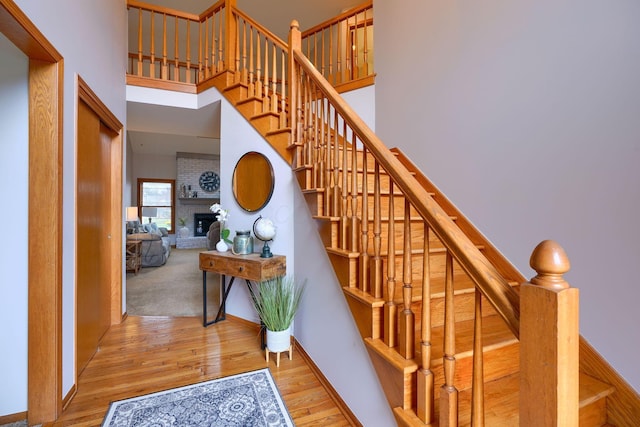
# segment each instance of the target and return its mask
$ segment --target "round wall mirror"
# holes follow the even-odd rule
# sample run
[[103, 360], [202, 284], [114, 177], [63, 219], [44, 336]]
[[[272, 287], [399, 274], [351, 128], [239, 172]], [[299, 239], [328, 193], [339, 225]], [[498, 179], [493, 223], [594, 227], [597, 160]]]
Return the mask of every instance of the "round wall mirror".
[[236, 200], [240, 207], [249, 212], [254, 212], [263, 208], [269, 201], [272, 195], [274, 187], [274, 175], [272, 166], [267, 157], [260, 153], [256, 152], [246, 152], [239, 160], [235, 167], [233, 175], [233, 193]]

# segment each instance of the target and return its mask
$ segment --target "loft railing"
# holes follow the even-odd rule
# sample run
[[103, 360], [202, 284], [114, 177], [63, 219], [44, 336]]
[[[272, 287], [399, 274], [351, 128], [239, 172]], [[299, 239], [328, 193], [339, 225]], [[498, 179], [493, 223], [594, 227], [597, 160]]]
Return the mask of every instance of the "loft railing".
[[[271, 111], [275, 111], [275, 103], [281, 111], [284, 102], [288, 48], [287, 44], [236, 7], [236, 0], [220, 0], [199, 15], [149, 4], [135, 0], [127, 0], [129, 14], [129, 33], [128, 74], [136, 83], [148, 85], [173, 83], [169, 87], [192, 91], [208, 88], [204, 84], [214, 78], [223, 78], [224, 84], [241, 83], [249, 88], [250, 96], [269, 97]], [[309, 30], [306, 42], [307, 49], [318, 59], [318, 66], [329, 80], [338, 85], [354, 81], [361, 85], [373, 84], [373, 2], [369, 1]], [[188, 87], [197, 84], [197, 90]]]
[[335, 17], [303, 32], [301, 45], [302, 51], [320, 73], [335, 87], [363, 79], [372, 81], [374, 75], [373, 34], [373, 1], [369, 0], [358, 6], [346, 11]]
[[[548, 420], [559, 420], [552, 425], [577, 425], [578, 355], [577, 290], [569, 287], [561, 276], [568, 271], [568, 261], [561, 248], [547, 241], [534, 251], [531, 264], [538, 274], [531, 284], [523, 284], [521, 297], [394, 155], [342, 99], [303, 52], [303, 43], [296, 21], [292, 25], [289, 40], [291, 66], [289, 105], [294, 170], [305, 170], [308, 189], [316, 189], [323, 194], [322, 216], [338, 220], [338, 235], [331, 247], [359, 258], [358, 280], [348, 280], [348, 285], [384, 301], [382, 330], [373, 329], [372, 339], [383, 342], [387, 352], [395, 352], [405, 360], [418, 362], [416, 395], [408, 400], [418, 402], [413, 409], [422, 422], [428, 425], [434, 420], [433, 405], [439, 400], [439, 426], [458, 426], [458, 389], [456, 385], [455, 311], [454, 290], [459, 273], [464, 273], [476, 286], [475, 301], [471, 425], [484, 425], [482, 338], [482, 302], [486, 299], [521, 342], [521, 392], [520, 425], [547, 425]], [[431, 294], [430, 255], [434, 250], [445, 251], [444, 304], [443, 382], [437, 397], [434, 388], [434, 373], [431, 366], [431, 318], [428, 299]], [[422, 296], [427, 296], [418, 313], [413, 312], [414, 304]], [[554, 321], [541, 325], [536, 315], [540, 312]], [[536, 370], [547, 369], [546, 377], [536, 374]]]

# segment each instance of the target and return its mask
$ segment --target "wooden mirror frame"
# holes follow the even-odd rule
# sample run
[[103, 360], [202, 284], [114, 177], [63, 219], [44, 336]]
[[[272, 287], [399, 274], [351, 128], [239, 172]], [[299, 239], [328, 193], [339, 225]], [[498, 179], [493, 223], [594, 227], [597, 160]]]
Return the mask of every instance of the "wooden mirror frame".
[[234, 196], [236, 201], [241, 208], [248, 212], [255, 212], [260, 210], [265, 207], [272, 197], [275, 182], [273, 169], [270, 160], [263, 154], [255, 151], [251, 151], [244, 154], [238, 161], [234, 169], [232, 187]]

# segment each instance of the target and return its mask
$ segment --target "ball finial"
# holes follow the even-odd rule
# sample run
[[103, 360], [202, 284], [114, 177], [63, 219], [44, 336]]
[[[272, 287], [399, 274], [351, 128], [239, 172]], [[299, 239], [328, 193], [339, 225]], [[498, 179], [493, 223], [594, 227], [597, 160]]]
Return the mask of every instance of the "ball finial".
[[538, 273], [530, 282], [537, 285], [555, 289], [565, 289], [570, 287], [568, 283], [564, 280], [563, 275], [570, 270], [570, 262], [563, 248], [556, 242], [552, 240], [545, 240], [536, 246], [530, 258], [530, 266]]

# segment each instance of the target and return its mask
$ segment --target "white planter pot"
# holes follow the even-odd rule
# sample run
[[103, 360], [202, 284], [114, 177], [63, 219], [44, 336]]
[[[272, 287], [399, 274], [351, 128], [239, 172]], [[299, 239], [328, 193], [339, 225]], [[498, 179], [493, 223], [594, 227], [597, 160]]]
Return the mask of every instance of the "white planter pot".
[[267, 329], [266, 334], [266, 344], [269, 351], [274, 352], [282, 352], [288, 350], [291, 345], [290, 328], [284, 331], [271, 331]]
[[179, 237], [184, 238], [188, 238], [190, 233], [190, 231], [188, 227], [184, 226], [179, 229]]

